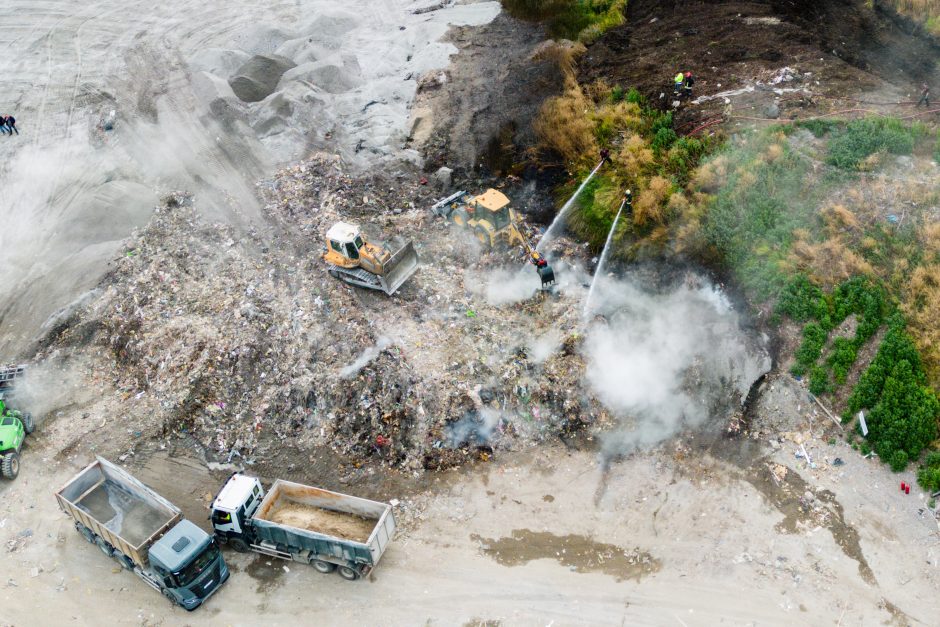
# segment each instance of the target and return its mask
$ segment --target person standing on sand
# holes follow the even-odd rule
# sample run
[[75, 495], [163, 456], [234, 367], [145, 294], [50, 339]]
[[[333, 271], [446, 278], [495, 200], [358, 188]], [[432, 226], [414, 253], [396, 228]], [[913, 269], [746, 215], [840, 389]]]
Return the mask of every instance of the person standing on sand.
[[923, 102], [928, 109], [930, 105], [929, 94], [930, 89], [927, 82], [924, 82], [922, 85], [921, 97], [916, 106], [920, 106]]
[[0, 115], [0, 133], [4, 133], [12, 135], [12, 131], [7, 127], [6, 122], [6, 115]]
[[16, 119], [11, 115], [5, 117], [5, 124], [8, 130], [11, 137], [14, 131], [19, 136], [19, 132], [15, 125]]

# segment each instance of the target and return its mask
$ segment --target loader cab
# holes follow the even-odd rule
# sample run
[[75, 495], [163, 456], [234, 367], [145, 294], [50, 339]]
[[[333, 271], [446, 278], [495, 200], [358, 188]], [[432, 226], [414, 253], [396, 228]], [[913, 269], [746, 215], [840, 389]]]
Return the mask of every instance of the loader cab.
[[511, 218], [509, 206], [510, 202], [508, 198], [502, 193], [492, 188], [470, 200], [469, 206], [476, 215], [476, 219], [487, 219], [497, 232], [510, 224]]
[[248, 520], [253, 516], [264, 497], [264, 492], [259, 479], [237, 473], [232, 475], [220, 491], [213, 503], [210, 517], [215, 533], [223, 537], [238, 536], [245, 532]]
[[350, 260], [358, 260], [360, 257], [360, 249], [365, 245], [358, 226], [343, 222], [337, 222], [327, 233], [328, 247], [334, 252]]

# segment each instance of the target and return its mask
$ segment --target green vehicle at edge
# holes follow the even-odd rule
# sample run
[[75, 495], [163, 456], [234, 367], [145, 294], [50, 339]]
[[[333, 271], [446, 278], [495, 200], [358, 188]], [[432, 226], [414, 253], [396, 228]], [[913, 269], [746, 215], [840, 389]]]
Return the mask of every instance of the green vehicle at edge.
[[35, 426], [30, 414], [8, 409], [0, 393], [0, 473], [6, 479], [15, 479], [19, 471], [19, 454], [27, 435], [33, 432]]

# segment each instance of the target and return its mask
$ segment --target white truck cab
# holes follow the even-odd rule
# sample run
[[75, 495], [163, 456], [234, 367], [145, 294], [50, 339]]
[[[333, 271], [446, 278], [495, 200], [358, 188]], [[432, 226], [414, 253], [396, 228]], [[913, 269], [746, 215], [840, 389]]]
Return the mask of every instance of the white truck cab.
[[[254, 514], [264, 497], [264, 491], [259, 479], [235, 472], [226, 482], [214, 500], [210, 517], [214, 529], [218, 537], [224, 541], [234, 536], [236, 540], [245, 532], [246, 522]], [[238, 551], [242, 547], [235, 547]]]

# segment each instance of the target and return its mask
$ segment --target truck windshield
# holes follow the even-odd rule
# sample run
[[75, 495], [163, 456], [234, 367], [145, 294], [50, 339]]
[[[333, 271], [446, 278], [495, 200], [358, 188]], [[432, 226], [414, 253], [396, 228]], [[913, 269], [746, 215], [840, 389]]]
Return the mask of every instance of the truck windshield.
[[175, 577], [180, 587], [187, 586], [198, 578], [210, 565], [214, 563], [219, 555], [219, 550], [214, 538], [210, 544], [202, 553], [198, 555], [185, 567], [174, 574]]

